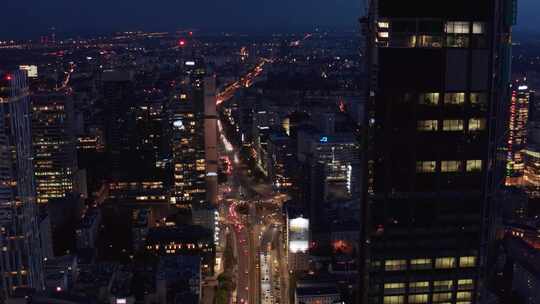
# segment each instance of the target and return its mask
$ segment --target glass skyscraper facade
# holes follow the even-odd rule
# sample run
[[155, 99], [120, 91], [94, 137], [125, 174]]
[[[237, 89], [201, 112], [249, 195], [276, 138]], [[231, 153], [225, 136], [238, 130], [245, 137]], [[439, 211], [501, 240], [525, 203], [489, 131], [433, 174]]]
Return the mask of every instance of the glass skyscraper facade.
[[531, 93], [527, 85], [517, 82], [512, 87], [509, 113], [508, 136], [508, 140], [507, 145], [508, 149], [507, 156], [507, 170], [506, 185], [522, 186], [523, 181], [525, 166], [525, 149], [527, 145], [527, 127], [530, 108], [530, 101]]
[[173, 172], [171, 202], [180, 207], [190, 208], [197, 204], [201, 204], [206, 201], [214, 203], [217, 192], [217, 157], [216, 142], [217, 131], [215, 107], [215, 78], [206, 75], [206, 71], [200, 62], [191, 66], [186, 66], [186, 77], [178, 86], [167, 107], [169, 137]]
[[10, 297], [14, 290], [21, 287], [29, 287], [39, 289], [43, 287], [41, 246], [38, 225], [32, 152], [31, 124], [29, 94], [26, 75], [21, 71], [4, 74], [0, 73], [0, 270], [2, 298]]
[[367, 55], [369, 78], [369, 97], [365, 120], [366, 127], [365, 200], [362, 210], [361, 275], [361, 303], [395, 304], [408, 303], [478, 303], [481, 297], [488, 245], [491, 236], [490, 225], [495, 190], [504, 184], [506, 114], [508, 110], [511, 30], [515, 20], [515, 2], [510, 0], [401, 1], [372, 0], [364, 23], [367, 37]]
[[50, 199], [66, 197], [64, 196], [73, 191], [74, 183], [74, 176], [76, 168], [76, 153], [74, 129], [73, 123], [74, 115], [73, 102], [71, 98], [67, 93], [61, 92], [54, 93], [38, 94], [32, 96], [32, 128], [34, 157], [34, 166], [36, 183], [37, 203], [47, 203]]

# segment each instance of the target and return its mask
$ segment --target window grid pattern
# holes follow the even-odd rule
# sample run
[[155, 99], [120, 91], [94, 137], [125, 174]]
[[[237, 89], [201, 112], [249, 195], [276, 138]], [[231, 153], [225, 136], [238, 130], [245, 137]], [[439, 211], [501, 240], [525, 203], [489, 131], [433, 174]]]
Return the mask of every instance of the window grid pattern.
[[444, 22], [441, 20], [423, 20], [405, 19], [403, 20], [396, 20], [391, 22], [386, 20], [380, 20], [377, 23], [377, 41], [379, 46], [384, 47], [409, 48], [440, 48], [444, 47], [453, 48], [467, 48], [472, 45], [475, 48], [484, 48], [487, 46], [484, 35], [486, 31], [486, 26], [484, 22], [455, 21], [451, 20]]

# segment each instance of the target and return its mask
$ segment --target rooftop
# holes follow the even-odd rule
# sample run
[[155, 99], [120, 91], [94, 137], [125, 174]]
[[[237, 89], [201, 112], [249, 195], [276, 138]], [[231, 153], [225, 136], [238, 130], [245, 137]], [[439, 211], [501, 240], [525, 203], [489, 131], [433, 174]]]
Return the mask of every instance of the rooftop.
[[181, 226], [166, 227], [162, 227], [152, 228], [149, 232], [148, 237], [148, 241], [150, 244], [175, 241], [181, 240], [184, 242], [195, 242], [203, 240], [213, 240], [212, 233], [211, 231], [201, 226], [193, 225], [179, 225]]
[[336, 286], [328, 286], [326, 287], [298, 287], [296, 290], [296, 294], [299, 296], [317, 296], [338, 295], [340, 294]]

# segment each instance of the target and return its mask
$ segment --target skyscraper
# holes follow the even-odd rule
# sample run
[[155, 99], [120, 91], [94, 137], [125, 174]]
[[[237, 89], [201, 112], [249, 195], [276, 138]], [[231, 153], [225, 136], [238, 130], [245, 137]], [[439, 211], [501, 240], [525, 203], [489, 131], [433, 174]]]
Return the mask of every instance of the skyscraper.
[[217, 140], [217, 118], [218, 120], [216, 105], [216, 82], [214, 76], [207, 76], [204, 80], [204, 123], [205, 145], [206, 179], [206, 200], [213, 205], [217, 204], [218, 180], [218, 163]]
[[41, 247], [38, 226], [34, 176], [32, 160], [32, 141], [30, 129], [31, 124], [30, 109], [26, 76], [21, 70], [6, 74], [0, 74], [0, 243], [1, 249], [0, 258], [2, 297], [9, 297], [14, 290], [19, 287], [32, 287], [38, 289], [43, 288]]
[[37, 203], [46, 203], [51, 199], [65, 197], [66, 194], [72, 192], [74, 187], [74, 178], [76, 167], [76, 154], [75, 139], [73, 121], [74, 116], [73, 107], [73, 102], [70, 96], [63, 92], [57, 92], [34, 95], [32, 97], [32, 130], [34, 158], [34, 166], [36, 183]]
[[513, 84], [512, 89], [509, 113], [507, 152], [507, 170], [506, 185], [520, 186], [523, 182], [524, 170], [525, 165], [524, 162], [524, 150], [527, 144], [527, 126], [529, 113], [531, 93], [527, 86], [523, 83], [517, 82]]
[[215, 102], [215, 79], [210, 76], [206, 76], [206, 72], [201, 63], [194, 64], [193, 68], [187, 68], [187, 81], [182, 83], [168, 105], [169, 129], [171, 142], [170, 144], [172, 156], [173, 180], [173, 187], [172, 202], [180, 206], [189, 208], [195, 204], [207, 201], [215, 203], [217, 192], [217, 132]]
[[504, 157], [505, 136], [510, 64], [511, 28], [515, 20], [515, 0], [398, 1], [390, 0], [372, 0], [370, 4], [366, 24], [369, 82], [369, 97], [365, 120], [367, 127], [365, 185], [366, 200], [362, 206], [361, 281], [361, 303], [479, 303], [483, 283], [495, 189], [504, 184]]
[[523, 151], [524, 163], [523, 186], [529, 198], [536, 199], [540, 197], [540, 125], [536, 122], [532, 122], [529, 128], [528, 133], [527, 147]]
[[103, 72], [102, 77], [102, 92], [105, 105], [106, 117], [105, 116], [106, 136], [106, 144], [109, 160], [113, 175], [121, 175], [127, 166], [132, 164], [126, 164], [122, 157], [122, 153], [129, 149], [128, 137], [126, 132], [127, 126], [127, 113], [130, 107], [134, 105], [134, 73], [130, 71], [124, 71], [108, 70]]

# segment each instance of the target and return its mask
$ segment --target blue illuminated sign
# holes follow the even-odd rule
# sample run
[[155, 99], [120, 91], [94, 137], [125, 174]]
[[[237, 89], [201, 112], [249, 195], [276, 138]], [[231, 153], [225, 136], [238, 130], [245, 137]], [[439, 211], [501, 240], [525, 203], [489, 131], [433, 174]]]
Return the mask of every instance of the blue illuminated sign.
[[320, 138], [320, 142], [323, 143], [328, 142], [328, 137], [325, 136]]

